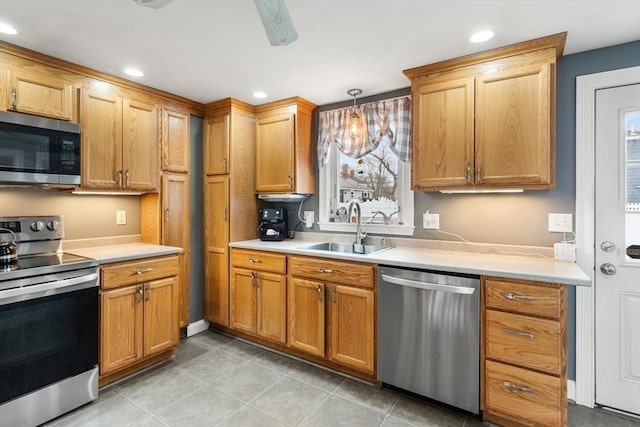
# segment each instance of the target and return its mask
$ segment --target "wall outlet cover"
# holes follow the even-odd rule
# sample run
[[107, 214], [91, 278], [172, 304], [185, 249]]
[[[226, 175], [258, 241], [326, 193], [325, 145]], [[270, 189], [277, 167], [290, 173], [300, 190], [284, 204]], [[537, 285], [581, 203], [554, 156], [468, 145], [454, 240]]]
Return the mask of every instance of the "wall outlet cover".
[[314, 218], [314, 211], [304, 211], [304, 215], [305, 225], [307, 228], [311, 228], [313, 226]]
[[116, 225], [126, 225], [127, 221], [126, 216], [126, 210], [119, 210], [117, 211], [116, 212]]
[[423, 216], [423, 229], [439, 229], [439, 214], [428, 213], [424, 213]]

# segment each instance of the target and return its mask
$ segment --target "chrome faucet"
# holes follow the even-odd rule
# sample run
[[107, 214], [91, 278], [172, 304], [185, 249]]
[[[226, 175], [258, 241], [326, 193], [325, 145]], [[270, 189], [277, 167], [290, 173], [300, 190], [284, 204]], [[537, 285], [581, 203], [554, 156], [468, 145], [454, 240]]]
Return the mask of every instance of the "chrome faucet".
[[348, 216], [350, 219], [352, 210], [355, 206], [357, 216], [356, 235], [354, 245], [354, 253], [364, 253], [364, 247], [363, 249], [364, 240], [366, 236], [365, 232], [361, 230], [361, 207], [358, 200], [352, 200], [349, 206], [348, 211]]

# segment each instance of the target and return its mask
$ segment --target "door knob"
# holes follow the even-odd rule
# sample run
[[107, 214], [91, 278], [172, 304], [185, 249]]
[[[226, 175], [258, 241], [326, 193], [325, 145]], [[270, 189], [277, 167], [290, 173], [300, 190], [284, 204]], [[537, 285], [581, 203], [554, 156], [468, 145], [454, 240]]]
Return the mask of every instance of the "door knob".
[[613, 275], [615, 274], [617, 270], [615, 266], [609, 263], [605, 263], [600, 266], [600, 268], [601, 272], [606, 275]]
[[601, 243], [601, 249], [605, 252], [609, 253], [614, 251], [615, 249], [615, 244], [609, 241], [605, 241]]

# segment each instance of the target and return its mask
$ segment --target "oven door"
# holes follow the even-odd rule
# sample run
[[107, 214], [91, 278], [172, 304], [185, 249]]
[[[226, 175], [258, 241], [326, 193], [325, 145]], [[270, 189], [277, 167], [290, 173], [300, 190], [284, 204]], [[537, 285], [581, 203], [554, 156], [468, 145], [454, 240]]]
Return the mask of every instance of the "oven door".
[[63, 278], [54, 281], [0, 291], [0, 406], [4, 403], [49, 385], [95, 368], [98, 361], [98, 276], [96, 268], [91, 273], [73, 277], [71, 272], [65, 272]]

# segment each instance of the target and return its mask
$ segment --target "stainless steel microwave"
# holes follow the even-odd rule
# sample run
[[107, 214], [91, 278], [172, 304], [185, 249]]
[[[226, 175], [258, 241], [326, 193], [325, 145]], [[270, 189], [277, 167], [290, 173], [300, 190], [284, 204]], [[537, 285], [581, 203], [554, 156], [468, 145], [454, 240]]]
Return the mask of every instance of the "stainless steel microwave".
[[47, 118], [12, 112], [0, 111], [0, 183], [7, 184], [51, 184], [74, 185], [80, 184], [80, 128], [78, 124]]

